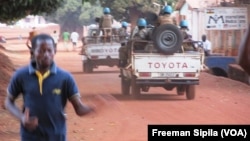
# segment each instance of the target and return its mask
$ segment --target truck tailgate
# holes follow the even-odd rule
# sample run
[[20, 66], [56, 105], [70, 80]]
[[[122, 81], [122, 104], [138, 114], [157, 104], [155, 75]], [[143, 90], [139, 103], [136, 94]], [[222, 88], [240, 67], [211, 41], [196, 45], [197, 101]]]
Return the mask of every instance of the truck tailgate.
[[113, 59], [118, 59], [119, 57], [119, 52], [120, 44], [115, 43], [113, 44], [96, 44], [88, 45], [86, 51], [88, 56], [93, 59], [95, 58], [98, 59], [107, 59], [105, 58], [109, 57]]
[[192, 73], [195, 75], [192, 77], [198, 77], [200, 72], [201, 64], [200, 54], [194, 54], [186, 55], [188, 54], [182, 55], [184, 54], [166, 55], [148, 55], [148, 53], [145, 57], [145, 55], [134, 55], [134, 63], [133, 63], [135, 70], [134, 68], [135, 74], [136, 72], [138, 76], [142, 77], [146, 76], [147, 73], [150, 73], [150, 77], [161, 78], [171, 77], [175, 78], [186, 77], [184, 73]]

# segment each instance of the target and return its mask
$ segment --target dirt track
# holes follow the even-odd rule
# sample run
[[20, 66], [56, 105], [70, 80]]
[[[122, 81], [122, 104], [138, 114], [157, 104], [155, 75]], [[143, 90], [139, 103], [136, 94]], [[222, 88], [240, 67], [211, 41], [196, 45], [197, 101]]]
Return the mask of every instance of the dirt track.
[[[90, 103], [93, 96], [98, 95], [103, 97], [112, 96], [118, 101], [114, 102], [108, 102], [99, 110], [97, 114], [84, 117], [77, 117], [69, 103], [66, 109], [68, 120], [68, 135], [69, 141], [83, 141], [87, 140], [96, 141], [147, 141], [147, 125], [150, 124], [250, 124], [250, 87], [243, 83], [220, 77], [213, 76], [202, 72], [200, 85], [196, 89], [196, 98], [190, 101], [186, 100], [185, 96], [177, 96], [175, 91], [166, 91], [161, 88], [153, 88], [147, 93], [143, 93], [143, 95], [137, 99], [134, 99], [130, 96], [124, 96], [120, 94], [120, 81], [117, 67], [110, 68], [106, 67], [101, 67], [92, 74], [86, 74], [82, 73], [81, 56], [78, 55], [78, 52], [65, 52], [61, 50], [55, 57], [57, 65], [71, 72], [75, 78], [82, 96], [83, 101]], [[19, 123], [4, 110], [0, 110], [0, 134], [1, 140], [12, 141], [19, 139]], [[5, 52], [17, 67], [24, 65], [29, 61], [28, 52]], [[11, 48], [15, 50], [15, 47]]]

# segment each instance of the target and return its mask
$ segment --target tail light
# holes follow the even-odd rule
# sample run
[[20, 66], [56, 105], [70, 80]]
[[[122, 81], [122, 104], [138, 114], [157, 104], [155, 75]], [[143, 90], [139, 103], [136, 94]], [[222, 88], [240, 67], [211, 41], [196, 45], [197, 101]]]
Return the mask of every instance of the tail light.
[[98, 56], [91, 56], [91, 59], [98, 59]]
[[140, 72], [139, 75], [141, 77], [151, 77], [151, 73], [149, 72]]
[[195, 77], [196, 75], [196, 73], [184, 73], [184, 77]]

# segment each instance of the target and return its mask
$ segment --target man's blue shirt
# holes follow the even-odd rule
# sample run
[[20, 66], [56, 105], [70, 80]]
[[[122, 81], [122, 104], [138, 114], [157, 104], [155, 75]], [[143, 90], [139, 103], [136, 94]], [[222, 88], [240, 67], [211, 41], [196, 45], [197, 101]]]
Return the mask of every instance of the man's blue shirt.
[[53, 63], [50, 69], [48, 76], [43, 78], [43, 80], [39, 82], [34, 63], [30, 63], [30, 65], [21, 68], [16, 71], [11, 79], [10, 83], [8, 87], [8, 94], [15, 98], [22, 94], [24, 102], [23, 104], [24, 108], [29, 108], [30, 112], [30, 116], [37, 116], [39, 124], [36, 130], [31, 132], [27, 130], [21, 124], [21, 129], [22, 141], [44, 140], [49, 141], [66, 141], [66, 122], [64, 113], [64, 109], [68, 100], [74, 96], [79, 96], [78, 88], [71, 74], [70, 73], [59, 68]]

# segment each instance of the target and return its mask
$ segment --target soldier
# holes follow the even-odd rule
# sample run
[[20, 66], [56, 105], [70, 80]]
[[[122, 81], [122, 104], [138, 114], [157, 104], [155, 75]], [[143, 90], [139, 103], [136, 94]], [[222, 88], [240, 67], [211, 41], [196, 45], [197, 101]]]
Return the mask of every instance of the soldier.
[[104, 39], [106, 39], [106, 37], [109, 37], [113, 34], [111, 33], [112, 31], [113, 17], [110, 13], [110, 9], [107, 7], [105, 7], [103, 11], [104, 15], [100, 18], [99, 24], [99, 28], [101, 29], [103, 33]]
[[[131, 38], [135, 40], [148, 40], [149, 38], [148, 32], [147, 27], [146, 29], [147, 24], [146, 20], [144, 18], [140, 18], [139, 20], [138, 18], [137, 24], [137, 28], [136, 26], [134, 30], [132, 31], [135, 32], [131, 34]], [[121, 45], [121, 46], [119, 50], [119, 66], [121, 67], [125, 67], [127, 64], [127, 60], [129, 57], [129, 56], [128, 52], [130, 48], [129, 47], [126, 42], [122, 42]], [[147, 43], [143, 42], [136, 42], [134, 45], [136, 49], [141, 50], [140, 47], [144, 47]], [[127, 43], [130, 44], [130, 42]]]
[[128, 49], [127, 45], [125, 41], [124, 41], [122, 42], [121, 43], [121, 47], [119, 49], [119, 65], [117, 66], [121, 67], [125, 67], [127, 63], [128, 55]]
[[120, 41], [121, 41], [125, 40], [128, 36], [127, 28], [128, 24], [128, 23], [124, 21], [120, 24], [122, 24], [122, 26], [119, 30], [119, 37]]
[[87, 41], [86, 37], [82, 37], [81, 41], [82, 39], [82, 47], [80, 53], [79, 51], [79, 55], [85, 55], [86, 45], [87, 45]]
[[149, 38], [148, 32], [149, 33], [146, 27], [147, 25], [147, 21], [143, 18], [139, 18], [137, 22], [137, 27], [135, 28], [138, 28], [138, 31], [132, 35], [132, 38], [137, 39], [144, 40], [148, 40]]
[[163, 10], [163, 14], [158, 16], [158, 20], [157, 21], [156, 26], [159, 26], [165, 24], [175, 24], [176, 26], [176, 23], [172, 17], [171, 18], [172, 11], [172, 7], [168, 5], [166, 6], [165, 6]]
[[183, 42], [182, 49], [183, 53], [185, 51], [193, 51], [195, 48], [192, 42], [192, 36], [189, 34], [188, 34], [187, 30], [188, 32], [188, 24], [186, 20], [182, 20], [180, 23], [180, 29], [182, 33], [183, 39], [184, 39]]

